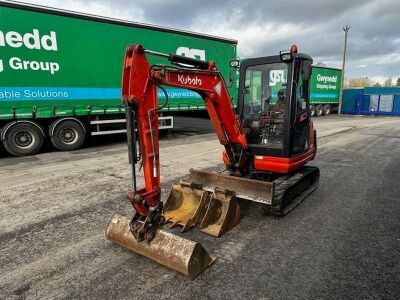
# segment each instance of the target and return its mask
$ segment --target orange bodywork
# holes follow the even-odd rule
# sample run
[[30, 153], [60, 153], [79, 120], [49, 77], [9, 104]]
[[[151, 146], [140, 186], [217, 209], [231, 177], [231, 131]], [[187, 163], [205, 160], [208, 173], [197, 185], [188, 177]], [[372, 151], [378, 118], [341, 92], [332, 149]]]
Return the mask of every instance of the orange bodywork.
[[315, 154], [315, 148], [311, 148], [306, 152], [296, 156], [289, 158], [274, 157], [264, 156], [254, 156], [254, 165], [255, 169], [265, 171], [276, 173], [285, 174], [295, 171], [306, 164], [308, 162], [312, 160]]
[[[254, 156], [253, 164], [253, 168], [257, 170], [275, 173], [284, 174], [290, 173], [296, 171], [314, 158], [316, 154], [316, 147], [315, 134], [313, 124], [310, 120], [309, 133], [309, 137], [308, 144], [309, 146], [307, 151], [298, 155], [288, 158], [268, 156], [260, 156], [258, 155]], [[222, 158], [225, 165], [229, 165], [229, 158], [224, 150], [222, 153]]]

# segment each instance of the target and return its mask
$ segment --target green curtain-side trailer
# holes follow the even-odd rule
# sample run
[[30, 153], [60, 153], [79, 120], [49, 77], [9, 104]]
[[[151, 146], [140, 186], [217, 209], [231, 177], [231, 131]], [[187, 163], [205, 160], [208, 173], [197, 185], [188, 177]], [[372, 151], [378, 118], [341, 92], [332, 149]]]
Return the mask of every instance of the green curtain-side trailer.
[[329, 115], [332, 111], [338, 109], [340, 91], [341, 79], [342, 70], [338, 69], [316, 66], [312, 66], [312, 74], [310, 84], [311, 111], [312, 115], [318, 116]]
[[[312, 73], [310, 83], [310, 108], [312, 116], [318, 116], [329, 115], [334, 110], [338, 108], [341, 79], [341, 70], [337, 69], [318, 66], [312, 66]], [[270, 77], [270, 81], [269, 84], [271, 88], [272, 98], [272, 104], [276, 101], [279, 90], [283, 88], [283, 84], [287, 81], [287, 72], [281, 71], [277, 72], [275, 71], [275, 76]], [[261, 90], [248, 91], [254, 95], [250, 97], [260, 98]], [[253, 77], [252, 80], [261, 81], [261, 77]]]
[[[94, 135], [125, 132], [124, 108], [120, 99], [120, 93], [122, 64], [126, 45], [140, 42], [146, 48], [163, 53], [174, 53], [204, 60], [211, 59], [216, 61], [218, 68], [226, 78], [231, 70], [228, 62], [236, 57], [236, 41], [212, 36], [160, 27], [30, 5], [23, 5], [10, 1], [0, 1], [0, 117], [1, 139], [7, 151], [14, 155], [30, 155], [39, 152], [44, 136], [48, 136], [56, 148], [63, 150], [74, 150], [81, 146], [86, 134]], [[162, 112], [161, 126], [165, 128], [171, 127], [173, 123], [171, 113], [179, 111], [204, 110], [204, 104], [199, 95], [188, 90], [168, 88], [169, 102]], [[151, 57], [151, 63], [166, 63], [159, 58]], [[161, 105], [166, 98], [160, 90], [159, 97]], [[234, 85], [230, 90], [234, 96], [236, 91]]]

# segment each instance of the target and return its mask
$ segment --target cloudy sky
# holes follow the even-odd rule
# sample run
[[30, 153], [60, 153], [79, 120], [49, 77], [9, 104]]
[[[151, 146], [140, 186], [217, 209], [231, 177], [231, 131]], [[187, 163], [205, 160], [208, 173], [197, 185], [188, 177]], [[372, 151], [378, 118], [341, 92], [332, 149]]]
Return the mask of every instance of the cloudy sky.
[[344, 35], [342, 28], [345, 24], [351, 25], [349, 35], [346, 77], [367, 77], [373, 80], [383, 81], [387, 77], [397, 78], [400, 74], [400, 0], [337, 0], [333, 1], [315, 0], [281, 0], [277, 1], [237, 0], [103, 0], [96, 1], [79, 0], [24, 0], [31, 3], [87, 13], [193, 31], [231, 38], [238, 40], [238, 54], [241, 58], [274, 54], [283, 49], [287, 49], [291, 43], [296, 43], [301, 51], [312, 55], [315, 63], [319, 62], [331, 67], [341, 67]]

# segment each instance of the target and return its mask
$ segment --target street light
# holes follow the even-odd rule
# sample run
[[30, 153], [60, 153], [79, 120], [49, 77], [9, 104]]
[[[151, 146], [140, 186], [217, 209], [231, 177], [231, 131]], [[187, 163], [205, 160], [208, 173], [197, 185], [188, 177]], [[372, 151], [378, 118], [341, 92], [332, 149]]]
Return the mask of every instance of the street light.
[[347, 48], [347, 41], [348, 31], [350, 30], [351, 26], [347, 25], [343, 27], [343, 30], [345, 34], [344, 44], [343, 57], [342, 68], [341, 85], [340, 89], [339, 104], [338, 113], [340, 116], [341, 112], [341, 108], [343, 100], [343, 90], [345, 71], [346, 52]]

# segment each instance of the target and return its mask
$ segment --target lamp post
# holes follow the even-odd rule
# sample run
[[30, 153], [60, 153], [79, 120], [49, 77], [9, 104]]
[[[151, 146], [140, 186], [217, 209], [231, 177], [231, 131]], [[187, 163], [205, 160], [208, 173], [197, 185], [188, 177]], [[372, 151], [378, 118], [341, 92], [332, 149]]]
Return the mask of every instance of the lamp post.
[[341, 108], [343, 100], [343, 89], [345, 73], [345, 63], [346, 59], [347, 41], [348, 31], [350, 30], [351, 26], [347, 25], [343, 27], [343, 30], [345, 34], [344, 45], [343, 55], [342, 68], [341, 84], [340, 89], [339, 104], [338, 113], [340, 116], [341, 112]]

